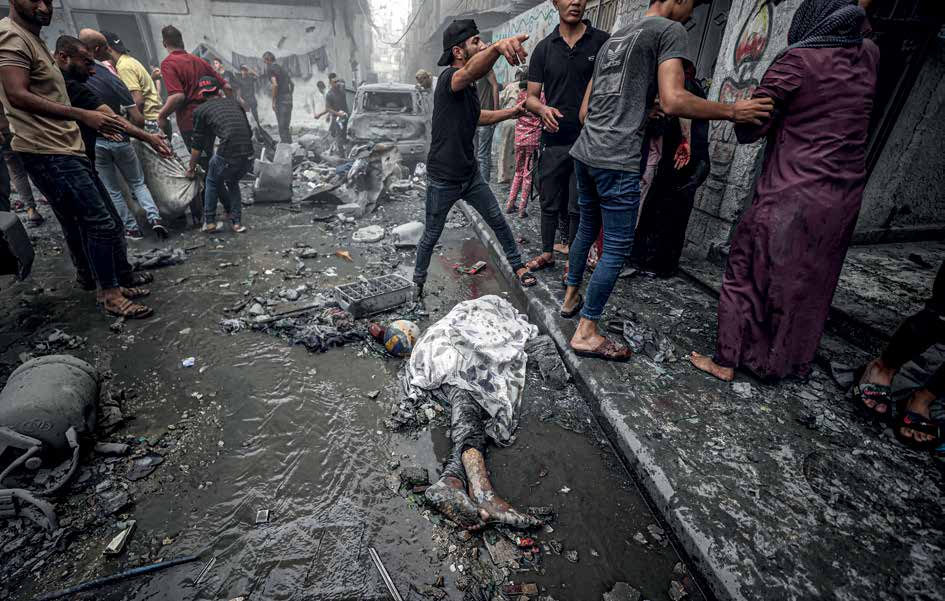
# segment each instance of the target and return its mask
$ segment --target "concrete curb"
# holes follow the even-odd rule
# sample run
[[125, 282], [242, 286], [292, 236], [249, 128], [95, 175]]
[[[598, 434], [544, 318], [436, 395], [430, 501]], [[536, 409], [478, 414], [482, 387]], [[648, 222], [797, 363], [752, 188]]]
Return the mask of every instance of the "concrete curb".
[[[480, 240], [488, 247], [494, 260], [493, 264], [511, 285], [510, 293], [522, 300], [529, 318], [543, 332], [553, 339], [566, 366], [575, 382], [593, 403], [592, 408], [621, 457], [630, 469], [659, 517], [668, 525], [702, 581], [711, 589], [705, 592], [724, 600], [742, 600], [747, 598], [740, 592], [738, 578], [728, 568], [713, 557], [711, 540], [701, 534], [697, 524], [676, 508], [676, 495], [671, 483], [634, 430], [629, 427], [614, 402], [616, 397], [634, 396], [632, 390], [608, 391], [592, 370], [581, 368], [583, 361], [567, 349], [571, 335], [563, 330], [560, 317], [551, 307], [558, 307], [558, 302], [545, 282], [541, 281], [527, 291], [518, 286], [514, 272], [504, 257], [497, 239], [478, 213], [461, 201], [459, 206], [471, 223]], [[617, 367], [612, 364], [595, 366], [595, 370], [612, 370], [616, 375]]]

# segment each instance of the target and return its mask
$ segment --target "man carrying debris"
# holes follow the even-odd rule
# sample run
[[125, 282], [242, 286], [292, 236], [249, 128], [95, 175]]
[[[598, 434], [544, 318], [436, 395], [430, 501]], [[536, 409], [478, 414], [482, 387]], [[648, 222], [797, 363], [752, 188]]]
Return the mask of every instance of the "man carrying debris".
[[537, 335], [537, 329], [506, 300], [490, 295], [459, 304], [443, 318], [428, 329], [418, 341], [403, 372], [405, 393], [415, 401], [428, 394], [448, 404], [450, 413], [450, 436], [454, 447], [438, 481], [424, 493], [427, 501], [459, 526], [471, 530], [479, 529], [488, 524], [501, 524], [523, 529], [541, 525], [535, 517], [517, 511], [495, 493], [489, 477], [484, 455], [489, 437], [501, 446], [510, 444], [517, 425], [525, 381], [527, 358], [524, 346]]
[[195, 177], [197, 164], [202, 152], [212, 152], [215, 138], [220, 140], [209, 164], [204, 195], [204, 232], [216, 232], [220, 226], [216, 221], [217, 200], [221, 200], [232, 221], [232, 231], [243, 234], [247, 229], [241, 223], [241, 194], [239, 183], [242, 177], [251, 169], [253, 158], [252, 129], [242, 107], [236, 99], [222, 97], [216, 78], [204, 77], [199, 82], [200, 95], [198, 101], [199, 107], [194, 114], [195, 125], [190, 162], [187, 174], [191, 178]]
[[292, 143], [291, 128], [291, 120], [293, 105], [294, 84], [290, 75], [283, 66], [278, 64], [273, 52], [267, 52], [262, 56], [267, 68], [267, 72], [272, 88], [271, 94], [272, 100], [272, 107], [275, 114], [282, 143]]
[[144, 117], [144, 128], [153, 133], [158, 131], [158, 118], [161, 107], [161, 101], [156, 84], [147, 68], [130, 54], [118, 34], [103, 31], [102, 35], [106, 38], [107, 43], [106, 48], [107, 55], [115, 67], [119, 77], [132, 95], [135, 105]]
[[425, 230], [418, 246], [414, 277], [419, 297], [422, 293], [433, 251], [441, 235], [451, 209], [459, 199], [463, 199], [479, 213], [495, 233], [513, 270], [524, 287], [534, 286], [537, 281], [524, 265], [516, 242], [492, 191], [481, 175], [473, 142], [477, 125], [487, 125], [518, 118], [524, 111], [522, 103], [512, 108], [492, 111], [482, 111], [475, 82], [487, 75], [501, 56], [505, 56], [511, 65], [520, 65], [528, 55], [521, 45], [528, 37], [524, 34], [501, 40], [488, 47], [481, 40], [474, 20], [459, 20], [452, 23], [443, 34], [443, 53], [438, 63], [441, 67], [449, 65], [438, 79], [434, 96], [434, 108], [432, 124], [432, 140], [427, 165], [428, 179]]

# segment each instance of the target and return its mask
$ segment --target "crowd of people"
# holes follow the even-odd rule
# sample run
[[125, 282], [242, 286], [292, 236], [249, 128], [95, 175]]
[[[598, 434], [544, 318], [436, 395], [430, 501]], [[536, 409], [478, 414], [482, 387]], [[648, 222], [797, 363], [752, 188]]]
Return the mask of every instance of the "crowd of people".
[[[135, 301], [149, 295], [150, 274], [133, 273], [127, 258], [127, 240], [142, 240], [145, 229], [162, 239], [169, 234], [149, 187], [149, 163], [141, 154], [150, 151], [167, 160], [173, 158], [171, 116], [191, 157], [186, 173], [193, 178], [205, 173], [204, 196], [195, 198], [190, 209], [194, 220], [208, 233], [225, 227], [215, 219], [217, 204], [222, 203], [233, 231], [242, 234], [240, 180], [252, 167], [253, 131], [246, 114], [251, 114], [258, 127], [259, 74], [243, 64], [237, 73], [228, 70], [218, 57], [212, 63], [186, 51], [182, 32], [170, 25], [162, 29], [163, 45], [168, 54], [158, 67], [149, 69], [131, 54], [118, 34], [84, 28], [77, 37], [61, 35], [51, 51], [40, 35], [53, 18], [52, 0], [11, 0], [9, 15], [0, 22], [0, 147], [8, 169], [0, 169], [0, 210], [25, 207], [28, 225], [38, 226], [44, 222], [32, 189], [41, 191], [62, 229], [80, 288], [96, 292], [97, 301], [107, 314], [128, 318], [148, 318], [154, 310]], [[272, 106], [283, 142], [289, 142], [294, 84], [290, 75], [269, 51], [262, 56], [271, 90]], [[125, 196], [126, 186], [146, 220], [141, 224]], [[21, 206], [10, 207], [11, 188], [15, 188]], [[346, 116], [346, 106], [335, 115]]]
[[[485, 45], [473, 20], [455, 20], [443, 34], [442, 70], [433, 89], [432, 141], [427, 167], [426, 227], [417, 251], [414, 279], [421, 296], [431, 256], [452, 205], [461, 197], [481, 215], [494, 232], [522, 287], [535, 285], [536, 273], [555, 266], [555, 252], [567, 253], [561, 318], [580, 318], [569, 346], [578, 356], [623, 362], [632, 356], [629, 347], [604, 336], [598, 325], [619, 275], [628, 265], [650, 275], [672, 275], [677, 270], [696, 191], [709, 174], [708, 130], [710, 121], [731, 120], [739, 143], [769, 142], [752, 201], [735, 230], [719, 301], [717, 345], [714, 355], [691, 354], [694, 367], [728, 382], [739, 368], [767, 380], [809, 376], [860, 207], [867, 178], [866, 149], [879, 68], [879, 48], [869, 39], [868, 0], [803, 0], [792, 19], [786, 48], [777, 55], [750, 98], [731, 103], [711, 102], [696, 75], [684, 25], [702, 0], [651, 0], [646, 15], [608, 35], [584, 19], [587, 0], [554, 0], [560, 24], [528, 54], [521, 45], [528, 36], [517, 35]], [[943, 369], [909, 398], [894, 402], [889, 384], [904, 362], [942, 339], [942, 270], [925, 311], [905, 322], [884, 354], [859, 371], [855, 398], [869, 414], [887, 419], [895, 413], [899, 440], [924, 449], [941, 447], [943, 432], [929, 415], [930, 402], [942, 394]], [[518, 119], [515, 130], [515, 172], [505, 212], [524, 215], [532, 179], [536, 180], [541, 209], [541, 254], [525, 263], [489, 184], [492, 128], [505, 119]], [[492, 67], [503, 56], [514, 66], [525, 66], [515, 104], [500, 109]], [[418, 86], [429, 88], [427, 72], [417, 73]]]

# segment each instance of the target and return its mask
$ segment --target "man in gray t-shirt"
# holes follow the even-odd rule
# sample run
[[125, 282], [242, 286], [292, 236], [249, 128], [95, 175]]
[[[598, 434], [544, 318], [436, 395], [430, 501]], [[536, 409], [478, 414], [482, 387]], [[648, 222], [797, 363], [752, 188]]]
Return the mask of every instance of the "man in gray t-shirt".
[[692, 62], [689, 55], [687, 31], [680, 23], [661, 16], [649, 16], [614, 33], [600, 50], [593, 78], [593, 90], [583, 131], [571, 151], [572, 157], [594, 167], [641, 173], [642, 150], [647, 122], [647, 114], [658, 92], [658, 68], [661, 63], [676, 58]]
[[[561, 312], [564, 318], [582, 316], [570, 344], [577, 355], [624, 362], [630, 358], [629, 348], [607, 340], [600, 334], [597, 325], [626, 257], [631, 250], [640, 198], [640, 176], [647, 116], [659, 94], [661, 109], [668, 115], [704, 120], [726, 120], [758, 124], [771, 113], [773, 102], [768, 99], [748, 100], [730, 104], [706, 101], [685, 90], [684, 61], [689, 61], [687, 33], [682, 25], [703, 0], [651, 0], [649, 9], [642, 19], [614, 33], [598, 54], [593, 78], [588, 86], [581, 112], [584, 127], [570, 154], [574, 158], [581, 215], [578, 235], [570, 250], [566, 293]], [[586, 291], [586, 299], [579, 294], [589, 250], [603, 227], [604, 251]]]

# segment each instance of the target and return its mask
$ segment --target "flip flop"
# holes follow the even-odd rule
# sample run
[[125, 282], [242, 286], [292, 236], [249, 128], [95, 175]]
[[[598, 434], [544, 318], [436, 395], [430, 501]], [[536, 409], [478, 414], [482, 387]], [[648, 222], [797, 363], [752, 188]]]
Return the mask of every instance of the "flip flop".
[[[886, 422], [892, 422], [894, 404], [892, 396], [892, 388], [889, 386], [871, 383], [860, 383], [866, 368], [866, 364], [857, 369], [854, 375], [854, 384], [851, 389], [852, 395], [852, 400], [857, 406], [858, 411], [868, 419]], [[881, 404], [886, 406], [886, 412], [880, 412], [875, 409]], [[868, 399], [874, 401], [874, 406], [870, 407], [863, 402]]]
[[527, 288], [535, 286], [537, 284], [537, 280], [536, 276], [529, 271], [525, 271], [518, 277], [519, 281], [523, 288]]
[[591, 351], [572, 349], [575, 354], [581, 357], [599, 359], [616, 362], [628, 362], [632, 355], [629, 347], [618, 345], [610, 340], [605, 340], [595, 349]]
[[544, 255], [540, 255], [527, 263], [526, 263], [525, 267], [529, 269], [529, 271], [533, 272], [555, 267], [555, 259], [547, 259]]
[[576, 316], [580, 313], [583, 308], [584, 304], [584, 299], [582, 295], [579, 295], [578, 302], [574, 309], [570, 311], [566, 311], [562, 309], [560, 312], [560, 316], [565, 319], [570, 319]]
[[[938, 454], [945, 438], [944, 426], [935, 420], [905, 409], [912, 395], [900, 398], [896, 403], [896, 417], [894, 431], [897, 440], [906, 446], [921, 451], [932, 451]], [[902, 428], [908, 428], [914, 431], [933, 436], [931, 440], [920, 442], [911, 437], [905, 436], [902, 432]]]

